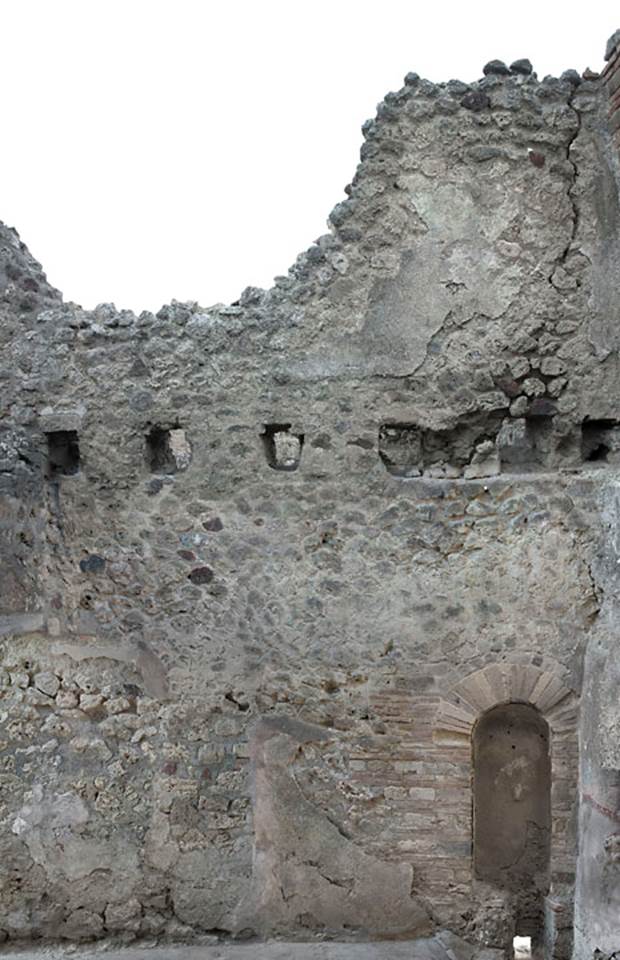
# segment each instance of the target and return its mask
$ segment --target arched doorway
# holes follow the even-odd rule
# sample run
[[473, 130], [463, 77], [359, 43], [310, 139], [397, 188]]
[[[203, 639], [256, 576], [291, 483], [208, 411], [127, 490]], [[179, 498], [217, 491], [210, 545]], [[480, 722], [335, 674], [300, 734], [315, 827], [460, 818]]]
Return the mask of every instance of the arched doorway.
[[493, 707], [480, 718], [473, 729], [474, 869], [476, 877], [514, 893], [516, 934], [538, 938], [542, 921], [542, 898], [548, 892], [551, 830], [551, 769], [548, 724], [536, 708], [526, 703], [509, 703]]

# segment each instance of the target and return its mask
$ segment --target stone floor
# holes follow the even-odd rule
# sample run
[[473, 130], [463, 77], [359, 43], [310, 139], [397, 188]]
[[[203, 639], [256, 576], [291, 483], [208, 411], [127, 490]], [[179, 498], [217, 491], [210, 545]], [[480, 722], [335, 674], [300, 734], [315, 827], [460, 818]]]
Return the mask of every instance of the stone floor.
[[501, 951], [486, 949], [477, 950], [453, 935], [442, 932], [430, 938], [402, 942], [386, 941], [366, 943], [299, 943], [279, 942], [238, 944], [213, 942], [196, 945], [157, 945], [146, 943], [136, 946], [123, 947], [107, 942], [77, 946], [73, 944], [13, 947], [4, 946], [1, 956], [18, 960], [503, 960]]
[[[239, 945], [226, 944], [210, 945], [191, 945], [116, 948], [108, 946], [104, 948], [51, 946], [3, 951], [3, 956], [17, 960], [260, 960], [335, 960], [439, 960], [439, 954], [420, 949], [410, 943], [379, 942], [375, 943], [351, 944], [320, 943], [312, 944], [276, 942]], [[442, 955], [447, 960], [447, 954]]]

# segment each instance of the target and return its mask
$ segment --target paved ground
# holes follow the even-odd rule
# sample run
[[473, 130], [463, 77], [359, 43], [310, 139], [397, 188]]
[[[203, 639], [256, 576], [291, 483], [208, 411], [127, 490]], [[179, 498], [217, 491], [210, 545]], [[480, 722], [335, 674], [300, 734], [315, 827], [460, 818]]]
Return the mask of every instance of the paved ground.
[[122, 948], [105, 942], [94, 945], [77, 946], [71, 945], [11, 948], [5, 945], [1, 952], [9, 960], [501, 960], [501, 952], [492, 950], [476, 950], [450, 934], [441, 933], [433, 937], [405, 942], [343, 943], [288, 943], [280, 942], [239, 944], [223, 943], [207, 943], [199, 945], [156, 946], [147, 944]]
[[3, 958], [17, 960], [437, 960], [430, 951], [422, 951], [411, 943], [384, 942], [356, 944], [330, 944], [278, 943], [254, 943], [241, 945], [219, 944], [196, 946], [167, 946], [115, 948], [111, 947], [45, 947], [33, 949], [29, 948], [3, 951]]

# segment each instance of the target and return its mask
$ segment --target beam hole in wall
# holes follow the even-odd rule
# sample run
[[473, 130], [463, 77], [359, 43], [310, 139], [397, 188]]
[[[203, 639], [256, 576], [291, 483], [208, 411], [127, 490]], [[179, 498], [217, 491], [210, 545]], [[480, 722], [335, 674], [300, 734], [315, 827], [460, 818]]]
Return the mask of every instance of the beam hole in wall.
[[612, 419], [593, 420], [587, 419], [582, 424], [582, 431], [581, 454], [584, 462], [593, 462], [604, 463], [611, 459], [615, 459], [613, 455], [620, 453], [620, 424]]
[[304, 434], [296, 434], [291, 432], [291, 424], [281, 423], [277, 424], [266, 424], [261, 437], [268, 465], [275, 470], [291, 472], [297, 470], [300, 464], [301, 456], [304, 440]]
[[146, 437], [146, 457], [151, 472], [156, 473], [172, 474], [187, 468], [191, 460], [191, 449], [184, 430], [177, 425], [173, 427], [164, 427], [160, 425], [154, 425], [149, 427]]
[[48, 477], [69, 476], [79, 473], [80, 459], [79, 440], [77, 431], [73, 430], [47, 432], [46, 436], [48, 451]]
[[480, 459], [480, 446], [489, 447], [486, 456], [494, 457], [494, 445], [500, 430], [503, 415], [502, 411], [494, 411], [479, 417], [470, 417], [450, 428], [435, 430], [412, 423], [383, 423], [379, 428], [378, 442], [379, 456], [386, 469], [391, 475], [401, 477], [416, 477], [429, 470], [440, 471], [437, 475], [460, 476], [462, 471]]

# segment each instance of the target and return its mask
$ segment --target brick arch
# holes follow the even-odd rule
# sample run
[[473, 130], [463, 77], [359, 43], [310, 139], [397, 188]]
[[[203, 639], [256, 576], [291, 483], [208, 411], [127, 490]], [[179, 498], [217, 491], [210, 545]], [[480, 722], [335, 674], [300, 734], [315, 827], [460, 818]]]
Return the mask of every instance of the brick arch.
[[559, 733], [576, 728], [577, 714], [575, 696], [558, 669], [550, 666], [542, 667], [516, 662], [501, 662], [487, 665], [467, 676], [455, 684], [440, 702], [435, 730], [439, 737], [450, 734], [470, 737], [474, 724], [480, 716], [492, 707], [511, 702], [527, 703], [537, 708], [548, 722], [552, 732]]
[[[531, 658], [488, 664], [454, 683], [440, 699], [435, 717], [433, 736], [437, 760], [454, 764], [472, 777], [472, 734], [476, 722], [493, 707], [512, 702], [532, 704], [549, 724], [550, 735], [552, 831], [550, 857], [550, 890], [545, 899], [545, 938], [548, 945], [546, 955], [554, 960], [564, 955], [572, 936], [573, 890], [576, 859], [576, 836], [575, 829], [578, 774], [578, 747], [577, 743], [578, 697], [567, 680], [565, 671], [555, 662], [544, 659], [541, 666], [535, 666]], [[459, 812], [465, 830], [472, 836], [470, 791], [463, 791], [462, 802]], [[470, 871], [474, 864], [469, 856]]]

